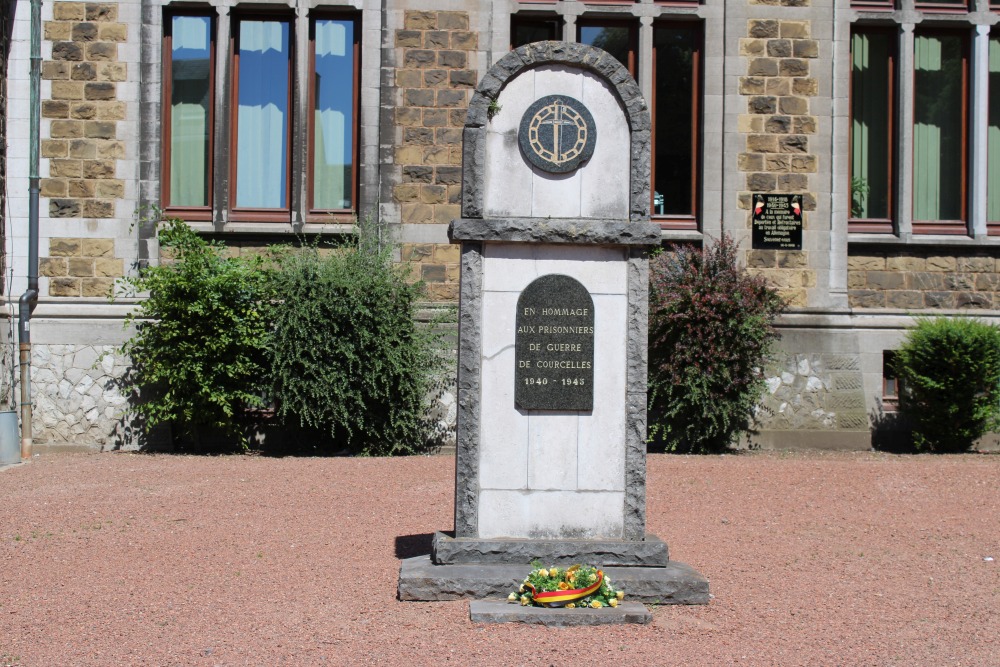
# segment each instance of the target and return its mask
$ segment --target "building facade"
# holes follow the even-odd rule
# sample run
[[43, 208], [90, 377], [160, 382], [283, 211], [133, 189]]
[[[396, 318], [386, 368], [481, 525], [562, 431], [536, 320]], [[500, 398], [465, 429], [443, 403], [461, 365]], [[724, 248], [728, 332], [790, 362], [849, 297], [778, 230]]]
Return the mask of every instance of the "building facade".
[[[299, 233], [348, 233], [356, 216], [377, 216], [394, 228], [401, 256], [427, 284], [431, 301], [454, 302], [458, 295], [458, 249], [448, 242], [447, 223], [459, 217], [463, 123], [472, 92], [489, 67], [514, 46], [545, 39], [587, 42], [618, 57], [638, 82], [653, 117], [651, 204], [665, 243], [702, 241], [727, 233], [740, 242], [746, 265], [772, 282], [788, 300], [779, 358], [768, 371], [768, 388], [761, 402], [759, 443], [765, 446], [868, 448], [897, 388], [885, 363], [916, 314], [973, 314], [991, 321], [1000, 315], [1000, 26], [1000, 7], [987, 0], [713, 0], [694, 1], [330, 0], [177, 2], [122, 0], [118, 2], [44, 2], [42, 39], [40, 300], [33, 319], [34, 439], [41, 446], [115, 447], [132, 441], [116, 381], [128, 363], [114, 354], [129, 305], [106, 300], [115, 279], [159, 257], [152, 226], [135, 211], [154, 203], [203, 232], [225, 238], [234, 252], [251, 252]], [[5, 260], [9, 318], [27, 282], [29, 1], [17, 0], [7, 58]], [[751, 230], [755, 194], [800, 194], [803, 213], [802, 249], [753, 249]]]

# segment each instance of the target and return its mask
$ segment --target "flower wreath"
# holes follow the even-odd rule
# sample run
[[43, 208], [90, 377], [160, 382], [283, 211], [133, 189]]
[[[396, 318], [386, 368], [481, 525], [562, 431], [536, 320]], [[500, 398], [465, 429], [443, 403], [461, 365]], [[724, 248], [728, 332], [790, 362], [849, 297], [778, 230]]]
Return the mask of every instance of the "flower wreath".
[[607, 576], [594, 566], [576, 565], [563, 569], [556, 567], [544, 568], [533, 562], [534, 568], [524, 580], [517, 591], [509, 594], [508, 601], [512, 603], [519, 603], [523, 606], [532, 606], [574, 608], [588, 608], [616, 607], [624, 597], [624, 591], [616, 590]]

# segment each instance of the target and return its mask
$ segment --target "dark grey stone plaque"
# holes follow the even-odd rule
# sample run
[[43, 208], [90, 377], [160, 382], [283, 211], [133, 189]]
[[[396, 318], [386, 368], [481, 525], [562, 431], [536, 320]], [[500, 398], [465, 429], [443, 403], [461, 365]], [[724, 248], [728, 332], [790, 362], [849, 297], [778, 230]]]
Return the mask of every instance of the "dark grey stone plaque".
[[536, 278], [520, 295], [517, 303], [515, 349], [515, 403], [518, 408], [529, 410], [558, 410], [589, 411], [593, 409], [594, 317], [593, 299], [582, 284], [569, 276], [553, 274]]
[[753, 201], [754, 206], [752, 220], [752, 249], [802, 250], [803, 219], [802, 214], [802, 196], [795, 194], [755, 194]]
[[522, 116], [518, 132], [519, 144], [525, 156], [532, 165], [551, 173], [566, 173], [576, 169], [593, 155], [596, 142], [596, 125], [590, 112], [582, 102], [564, 95], [549, 95], [534, 102]]

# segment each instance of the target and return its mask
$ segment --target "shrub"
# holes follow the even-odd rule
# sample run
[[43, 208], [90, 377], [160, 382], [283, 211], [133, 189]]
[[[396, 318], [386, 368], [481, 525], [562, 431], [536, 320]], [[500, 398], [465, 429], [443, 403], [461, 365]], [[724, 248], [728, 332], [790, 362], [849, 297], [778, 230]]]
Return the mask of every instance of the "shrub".
[[217, 431], [227, 437], [243, 440], [243, 417], [247, 408], [260, 404], [264, 373], [263, 357], [267, 328], [260, 304], [267, 299], [267, 275], [261, 257], [227, 257], [223, 244], [202, 239], [180, 219], [164, 220], [157, 235], [168, 261], [139, 270], [138, 275], [121, 279], [119, 286], [126, 296], [149, 292], [126, 318], [126, 326], [136, 325], [135, 333], [120, 350], [129, 356], [134, 367], [123, 383], [137, 398], [133, 406], [150, 427], [169, 422], [176, 428], [175, 436], [192, 437], [198, 446], [205, 431]]
[[764, 388], [763, 367], [778, 336], [772, 323], [783, 307], [783, 301], [762, 277], [750, 275], [737, 266], [737, 244], [725, 235], [715, 244], [704, 248], [682, 247], [655, 256], [650, 264], [649, 361], [649, 431], [651, 441], [660, 441], [667, 451], [693, 453], [719, 452], [729, 447], [740, 434], [750, 430], [754, 410]]
[[403, 269], [392, 262], [392, 247], [381, 242], [379, 226], [370, 220], [360, 224], [357, 238], [349, 246], [329, 252], [314, 245], [286, 250], [277, 257], [280, 270], [275, 273], [276, 302], [271, 315], [273, 330], [269, 350], [272, 381], [271, 391], [280, 417], [305, 427], [328, 431], [339, 448], [367, 455], [409, 454], [420, 449], [427, 439], [424, 404], [433, 374], [437, 368], [433, 329], [415, 324], [415, 306], [422, 286], [408, 283]]
[[903, 388], [900, 398], [900, 410], [912, 421], [916, 449], [938, 452], [966, 452], [977, 438], [1000, 425], [1000, 329], [975, 319], [937, 317], [918, 319], [917, 326], [908, 333], [896, 355], [895, 367]]

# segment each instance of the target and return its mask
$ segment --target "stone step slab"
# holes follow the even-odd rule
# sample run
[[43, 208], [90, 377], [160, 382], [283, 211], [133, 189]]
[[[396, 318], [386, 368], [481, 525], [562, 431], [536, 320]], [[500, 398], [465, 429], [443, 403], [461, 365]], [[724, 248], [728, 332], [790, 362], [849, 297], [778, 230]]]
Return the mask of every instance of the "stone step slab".
[[[401, 560], [397, 599], [405, 601], [440, 601], [466, 599], [504, 598], [518, 587], [530, 571], [530, 566], [505, 564], [468, 564], [434, 565], [429, 554]], [[616, 587], [625, 590], [628, 601], [656, 604], [707, 604], [710, 598], [708, 579], [686, 564], [671, 560], [665, 567], [606, 567], [602, 568]]]
[[649, 624], [652, 620], [652, 613], [644, 606], [636, 602], [621, 603], [617, 608], [587, 609], [572, 609], [528, 607], [497, 600], [472, 600], [470, 604], [470, 618], [473, 622], [488, 623], [520, 623], [559, 627], [568, 627], [629, 624]]

